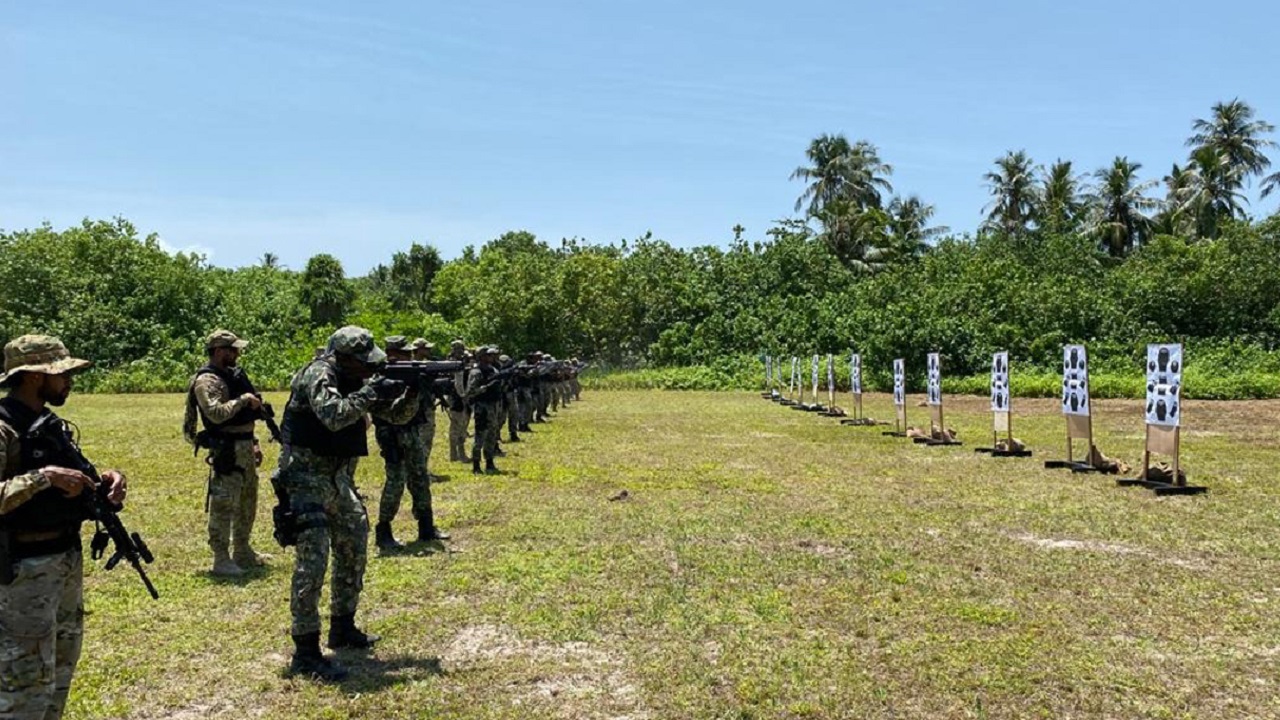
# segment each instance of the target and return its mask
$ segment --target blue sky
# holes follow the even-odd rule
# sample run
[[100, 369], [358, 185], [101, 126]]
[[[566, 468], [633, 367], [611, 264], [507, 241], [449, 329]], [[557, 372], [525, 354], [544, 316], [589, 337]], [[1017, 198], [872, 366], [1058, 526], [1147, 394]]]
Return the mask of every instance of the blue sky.
[[[826, 131], [872, 141], [895, 169], [894, 188], [937, 206], [937, 221], [961, 232], [975, 229], [987, 199], [981, 176], [1006, 149], [1025, 149], [1041, 164], [1065, 157], [1090, 172], [1120, 153], [1144, 164], [1143, 177], [1159, 178], [1184, 157], [1190, 122], [1217, 101], [1241, 96], [1269, 121], [1280, 124], [1280, 61], [1273, 38], [1280, 16], [1276, 3], [1251, 0], [1220, 6], [1177, 1], [961, 2], [603, 2], [160, 3], [117, 0], [109, 3], [8, 2], [0, 6], [0, 229], [123, 215], [173, 248], [200, 248], [216, 265], [244, 265], [270, 250], [297, 269], [315, 252], [332, 252], [356, 275], [415, 241], [433, 243], [447, 258], [510, 229], [527, 229], [552, 242], [570, 235], [608, 243], [650, 232], [679, 246], [726, 243], [738, 222], [756, 239], [777, 219], [790, 216], [801, 185], [788, 180], [810, 139]], [[1276, 197], [1261, 203], [1250, 193], [1256, 215], [1275, 211]]]

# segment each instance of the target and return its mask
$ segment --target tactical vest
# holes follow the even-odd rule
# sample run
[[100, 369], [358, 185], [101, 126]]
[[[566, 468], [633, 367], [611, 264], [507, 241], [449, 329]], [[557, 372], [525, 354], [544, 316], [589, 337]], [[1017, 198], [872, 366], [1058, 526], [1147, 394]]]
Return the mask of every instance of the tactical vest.
[[[21, 464], [11, 473], [10, 477], [30, 472], [51, 465], [85, 471], [88, 464], [76, 447], [69, 428], [63, 420], [46, 409], [38, 415], [14, 397], [0, 398], [0, 419], [19, 433], [21, 449]], [[83, 497], [67, 498], [58, 488], [50, 487], [36, 493], [28, 500], [7, 513], [0, 515], [0, 530], [25, 532], [44, 532], [61, 531], [78, 534], [80, 524], [88, 517]]]
[[[194, 403], [199, 410], [198, 402], [196, 404], [194, 385], [196, 379], [203, 375], [212, 374], [220, 378], [227, 386], [229, 399], [238, 398], [247, 393], [257, 395], [256, 390], [246, 374], [239, 368], [222, 369], [211, 365], [206, 365], [197, 371], [188, 395], [188, 403]], [[214, 435], [221, 434], [222, 428], [246, 425], [259, 419], [259, 411], [246, 406], [223, 423], [215, 423], [208, 418], [203, 411], [198, 412], [205, 430]]]
[[[502, 398], [502, 390], [500, 386], [495, 385], [487, 389], [479, 395], [474, 398], [473, 403], [480, 404], [480, 403], [489, 404], [500, 402]], [[482, 386], [491, 381], [498, 371], [491, 365], [477, 365], [476, 368], [480, 372], [481, 376], [478, 385]]]
[[[368, 455], [367, 433], [363, 417], [336, 431], [330, 430], [323, 424], [310, 406], [295, 407], [296, 389], [286, 406], [281, 427], [282, 437], [286, 446], [306, 448], [315, 454], [324, 457], [354, 458]], [[348, 380], [339, 375], [338, 390], [341, 397], [346, 397], [359, 390], [364, 384], [358, 380]]]

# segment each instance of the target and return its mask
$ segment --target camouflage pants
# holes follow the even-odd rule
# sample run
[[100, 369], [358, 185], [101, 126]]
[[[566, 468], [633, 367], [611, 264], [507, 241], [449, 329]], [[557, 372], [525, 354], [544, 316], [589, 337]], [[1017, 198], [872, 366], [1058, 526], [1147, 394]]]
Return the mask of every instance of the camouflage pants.
[[434, 410], [427, 415], [427, 421], [418, 426], [421, 438], [423, 455], [422, 462], [425, 471], [429, 479], [430, 457], [433, 447], [436, 424]]
[[536, 418], [545, 418], [547, 414], [550, 401], [551, 387], [551, 383], [540, 383], [538, 387], [535, 391], [535, 396]]
[[15, 579], [10, 585], [0, 587], [0, 717], [24, 720], [43, 720], [61, 718], [74, 671], [81, 652], [83, 621], [82, 577], [82, 552], [74, 550], [61, 553], [25, 559], [15, 563]]
[[475, 434], [472, 451], [472, 459], [480, 458], [482, 449], [488, 457], [493, 457], [497, 447], [498, 434], [500, 430], [498, 423], [498, 409], [497, 404], [487, 403], [481, 403], [472, 407], [475, 419]]
[[367, 560], [368, 519], [364, 504], [353, 486], [357, 459], [321, 457], [304, 448], [292, 447], [287, 466], [282, 466], [281, 475], [300, 525], [321, 519], [323, 524], [300, 531], [298, 538], [291, 592], [292, 634], [298, 635], [320, 631], [319, 602], [331, 551], [333, 559], [330, 587], [330, 615], [355, 614], [362, 589]]
[[[517, 433], [520, 422], [520, 413], [519, 396], [518, 391], [514, 390], [507, 394], [505, 404], [506, 408], [505, 421], [509, 437], [514, 437]], [[501, 428], [499, 428], [499, 436], [501, 433]]]
[[235, 463], [237, 470], [231, 473], [221, 474], [211, 470], [209, 481], [208, 534], [209, 545], [215, 554], [227, 552], [229, 542], [234, 541], [233, 547], [238, 554], [248, 552], [256, 514], [259, 482], [252, 440], [239, 440], [234, 442]]
[[577, 400], [580, 399], [581, 391], [581, 385], [580, 380], [575, 376], [570, 382], [570, 389], [573, 399]]
[[[398, 512], [404, 492], [407, 485], [412, 501], [412, 509], [414, 518], [420, 518], [431, 512], [432, 502], [424, 450], [422, 424], [381, 429], [395, 446], [394, 452], [384, 445], [383, 450], [386, 480], [381, 494], [378, 515], [378, 523], [388, 523], [394, 520]], [[378, 442], [383, 445], [381, 436]]]
[[450, 425], [449, 432], [451, 441], [458, 443], [465, 443], [468, 433], [468, 425], [471, 418], [471, 414], [470, 410], [456, 411], [450, 409], [449, 414]]
[[533, 421], [533, 392], [532, 388], [519, 388], [518, 393], [519, 425], [526, 426]]

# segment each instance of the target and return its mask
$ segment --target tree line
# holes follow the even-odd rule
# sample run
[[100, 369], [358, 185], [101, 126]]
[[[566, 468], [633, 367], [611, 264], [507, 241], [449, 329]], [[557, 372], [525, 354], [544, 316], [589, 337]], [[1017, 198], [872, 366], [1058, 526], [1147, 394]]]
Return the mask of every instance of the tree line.
[[958, 235], [932, 224], [933, 208], [918, 197], [893, 195], [892, 168], [870, 142], [823, 134], [811, 142], [792, 178], [804, 184], [791, 217], [752, 239], [738, 226], [723, 244], [680, 248], [649, 235], [605, 245], [569, 238], [553, 244], [522, 231], [508, 232], [446, 262], [429, 243], [414, 243], [361, 277], [348, 277], [337, 258], [321, 253], [295, 271], [267, 252], [255, 266], [222, 269], [191, 253], [171, 254], [125, 219], [89, 220], [61, 231], [48, 226], [0, 233], [0, 330], [7, 338], [35, 330], [56, 334], [99, 364], [84, 380], [100, 390], [153, 391], [179, 389], [202, 358], [201, 338], [213, 327], [227, 327], [254, 342], [243, 363], [264, 385], [281, 387], [335, 327], [348, 322], [368, 326], [377, 334], [421, 335], [441, 345], [457, 336], [518, 351], [535, 349], [592, 359], [603, 367], [721, 366], [744, 378], [760, 354], [842, 353], [856, 347], [869, 368], [887, 371], [891, 359], [943, 352], [950, 376], [984, 373], [994, 350], [1009, 350], [1015, 362], [1047, 370], [1057, 367], [1063, 342], [1089, 342], [1096, 369], [1134, 367], [1147, 341], [1187, 341], [1190, 362], [1219, 363], [1225, 372], [1280, 372], [1275, 350], [1280, 331], [1280, 217], [1250, 218], [1246, 192], [1255, 188], [1264, 197], [1280, 186], [1280, 173], [1269, 174], [1272, 127], [1239, 100], [1214, 105], [1209, 118], [1192, 121], [1186, 164], [1176, 164], [1162, 180], [1139, 178], [1140, 164], [1123, 157], [1087, 176], [1062, 159], [1040, 168], [1021, 150], [1003, 155], [984, 179], [992, 197], [977, 235]]

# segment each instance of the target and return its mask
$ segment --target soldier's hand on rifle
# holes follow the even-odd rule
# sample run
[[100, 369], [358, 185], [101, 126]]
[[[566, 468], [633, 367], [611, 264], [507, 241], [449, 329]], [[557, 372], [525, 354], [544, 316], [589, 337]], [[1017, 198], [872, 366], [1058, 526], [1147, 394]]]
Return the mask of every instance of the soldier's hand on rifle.
[[384, 400], [393, 400], [397, 398], [405, 392], [407, 388], [406, 384], [402, 381], [392, 379], [381, 376], [375, 376], [369, 380], [368, 385], [373, 388], [379, 399]]
[[257, 410], [262, 407], [262, 402], [261, 398], [251, 393], [245, 393], [241, 397], [252, 410]]
[[95, 486], [93, 480], [83, 473], [73, 469], [56, 466], [46, 466], [39, 471], [48, 479], [51, 485], [60, 490], [66, 497], [77, 497], [86, 489], [91, 489]]
[[127, 491], [127, 480], [122, 472], [115, 470], [107, 470], [101, 474], [102, 481], [107, 484], [108, 489], [107, 494], [107, 501], [116, 506], [123, 505]]

